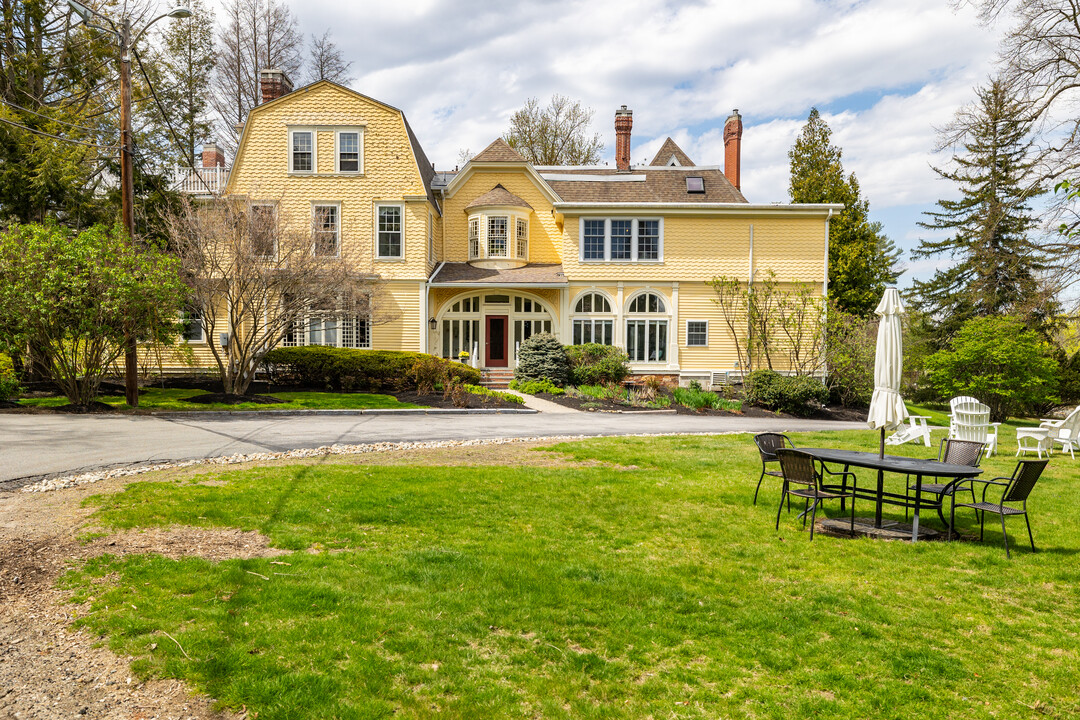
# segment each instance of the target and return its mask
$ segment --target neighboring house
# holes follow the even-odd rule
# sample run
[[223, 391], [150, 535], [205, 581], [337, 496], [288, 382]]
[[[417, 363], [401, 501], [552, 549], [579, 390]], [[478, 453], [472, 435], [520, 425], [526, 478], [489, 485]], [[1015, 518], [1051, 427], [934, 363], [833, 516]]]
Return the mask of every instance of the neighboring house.
[[275, 71], [263, 71], [264, 102], [249, 113], [224, 193], [242, 195], [295, 222], [311, 224], [316, 251], [341, 254], [357, 272], [378, 274], [389, 322], [340, 317], [331, 332], [325, 318], [298, 323], [286, 345], [322, 344], [426, 352], [455, 359], [464, 351], [476, 367], [513, 369], [520, 343], [535, 332], [553, 332], [565, 343], [601, 342], [626, 348], [634, 371], [710, 379], [712, 373], [737, 370], [738, 357], [708, 281], [719, 274], [744, 278], [772, 269], [779, 280], [812, 283], [819, 292], [826, 293], [828, 221], [839, 205], [750, 205], [738, 189], [742, 122], [737, 110], [725, 125], [725, 167], [697, 166], [669, 137], [649, 166], [630, 166], [632, 112], [624, 107], [616, 112], [616, 167], [534, 167], [499, 138], [455, 172], [435, 172], [401, 110], [325, 80], [289, 93], [288, 80]]

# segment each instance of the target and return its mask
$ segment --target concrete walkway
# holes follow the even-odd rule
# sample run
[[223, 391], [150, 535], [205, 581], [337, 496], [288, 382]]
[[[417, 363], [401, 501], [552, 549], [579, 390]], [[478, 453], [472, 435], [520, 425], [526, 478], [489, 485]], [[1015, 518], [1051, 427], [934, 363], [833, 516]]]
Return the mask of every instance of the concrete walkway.
[[419, 417], [403, 415], [308, 416], [298, 415], [267, 417], [252, 413], [242, 416], [205, 413], [196, 418], [171, 418], [140, 416], [84, 416], [53, 414], [0, 414], [0, 481], [146, 462], [223, 456], [242, 453], [286, 450], [344, 443], [570, 435], [621, 435], [667, 433], [722, 433], [776, 431], [784, 432], [865, 429], [865, 424], [808, 420], [655, 414], [571, 412], [509, 415], [432, 415]]
[[504, 389], [500, 391], [510, 394], [518, 396], [524, 399], [525, 407], [529, 409], [533, 409], [543, 413], [558, 414], [580, 414], [581, 411], [532, 395], [524, 393], [511, 389]]

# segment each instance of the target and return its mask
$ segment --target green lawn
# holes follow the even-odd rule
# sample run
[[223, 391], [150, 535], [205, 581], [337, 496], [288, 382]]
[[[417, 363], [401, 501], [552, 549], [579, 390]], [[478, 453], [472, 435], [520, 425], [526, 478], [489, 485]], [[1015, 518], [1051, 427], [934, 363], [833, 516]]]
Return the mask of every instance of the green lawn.
[[[904, 543], [817, 536], [812, 544], [790, 514], [773, 530], [779, 485], [767, 480], [759, 506], [750, 505], [760, 465], [748, 435], [712, 437], [600, 439], [557, 446], [575, 459], [620, 464], [559, 467], [304, 465], [266, 467], [215, 474], [225, 485], [197, 484], [208, 476], [131, 484], [121, 493], [92, 498], [97, 522], [120, 529], [176, 524], [260, 530], [292, 554], [270, 559], [178, 562], [154, 556], [98, 559], [64, 581], [92, 606], [81, 622], [106, 635], [115, 651], [133, 655], [139, 673], [183, 678], [227, 705], [270, 718], [493, 718], [1017, 718], [1080, 715], [1080, 534], [1075, 509], [1080, 503], [1080, 464], [1057, 455], [1030, 503], [1038, 554], [1018, 544], [1010, 562], [992, 526], [984, 543]], [[799, 445], [872, 449], [877, 435], [867, 431], [795, 435]], [[1006, 454], [984, 463], [989, 476], [1011, 471], [1009, 431], [1003, 433]], [[907, 445], [891, 451], [927, 457], [926, 447]], [[1022, 520], [1010, 526], [1021, 539]]]
[[[237, 405], [190, 403], [183, 400], [204, 393], [200, 390], [180, 389], [166, 389], [147, 387], [140, 394], [139, 409], [151, 411], [179, 411], [297, 409], [354, 409], [383, 408], [416, 408], [421, 406], [400, 402], [391, 395], [360, 393], [298, 392], [276, 392], [272, 394], [285, 402], [278, 404], [244, 403]], [[57, 407], [69, 404], [65, 397], [21, 399], [20, 405], [40, 407]], [[122, 395], [106, 395], [96, 399], [124, 410], [130, 409]]]

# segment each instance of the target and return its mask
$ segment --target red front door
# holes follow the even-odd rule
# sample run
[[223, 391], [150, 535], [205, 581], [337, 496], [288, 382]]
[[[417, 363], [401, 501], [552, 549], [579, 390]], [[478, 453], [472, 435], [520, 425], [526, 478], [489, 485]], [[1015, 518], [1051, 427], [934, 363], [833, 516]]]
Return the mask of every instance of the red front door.
[[490, 367], [508, 367], [508, 335], [507, 331], [508, 316], [486, 316], [485, 366]]

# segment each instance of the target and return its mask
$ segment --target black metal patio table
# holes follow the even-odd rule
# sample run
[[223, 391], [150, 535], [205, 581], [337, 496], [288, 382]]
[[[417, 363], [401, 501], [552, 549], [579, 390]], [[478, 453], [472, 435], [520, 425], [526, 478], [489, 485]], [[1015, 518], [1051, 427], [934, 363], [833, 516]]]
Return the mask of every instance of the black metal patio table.
[[[850, 467], [859, 467], [878, 470], [876, 489], [856, 488], [856, 497], [876, 501], [875, 527], [882, 528], [882, 507], [884, 503], [909, 507], [914, 511], [912, 542], [918, 539], [919, 511], [923, 508], [937, 510], [941, 519], [945, 522], [941, 509], [946, 494], [939, 495], [935, 501], [925, 500], [922, 495], [923, 477], [935, 477], [952, 478], [953, 482], [981, 474], [982, 468], [890, 455], [879, 456], [877, 452], [869, 452], [822, 448], [799, 448], [799, 452], [804, 452], [825, 463], [843, 464], [845, 471]], [[906, 495], [885, 492], [883, 475], [885, 471], [916, 476], [916, 491], [913, 499]]]

